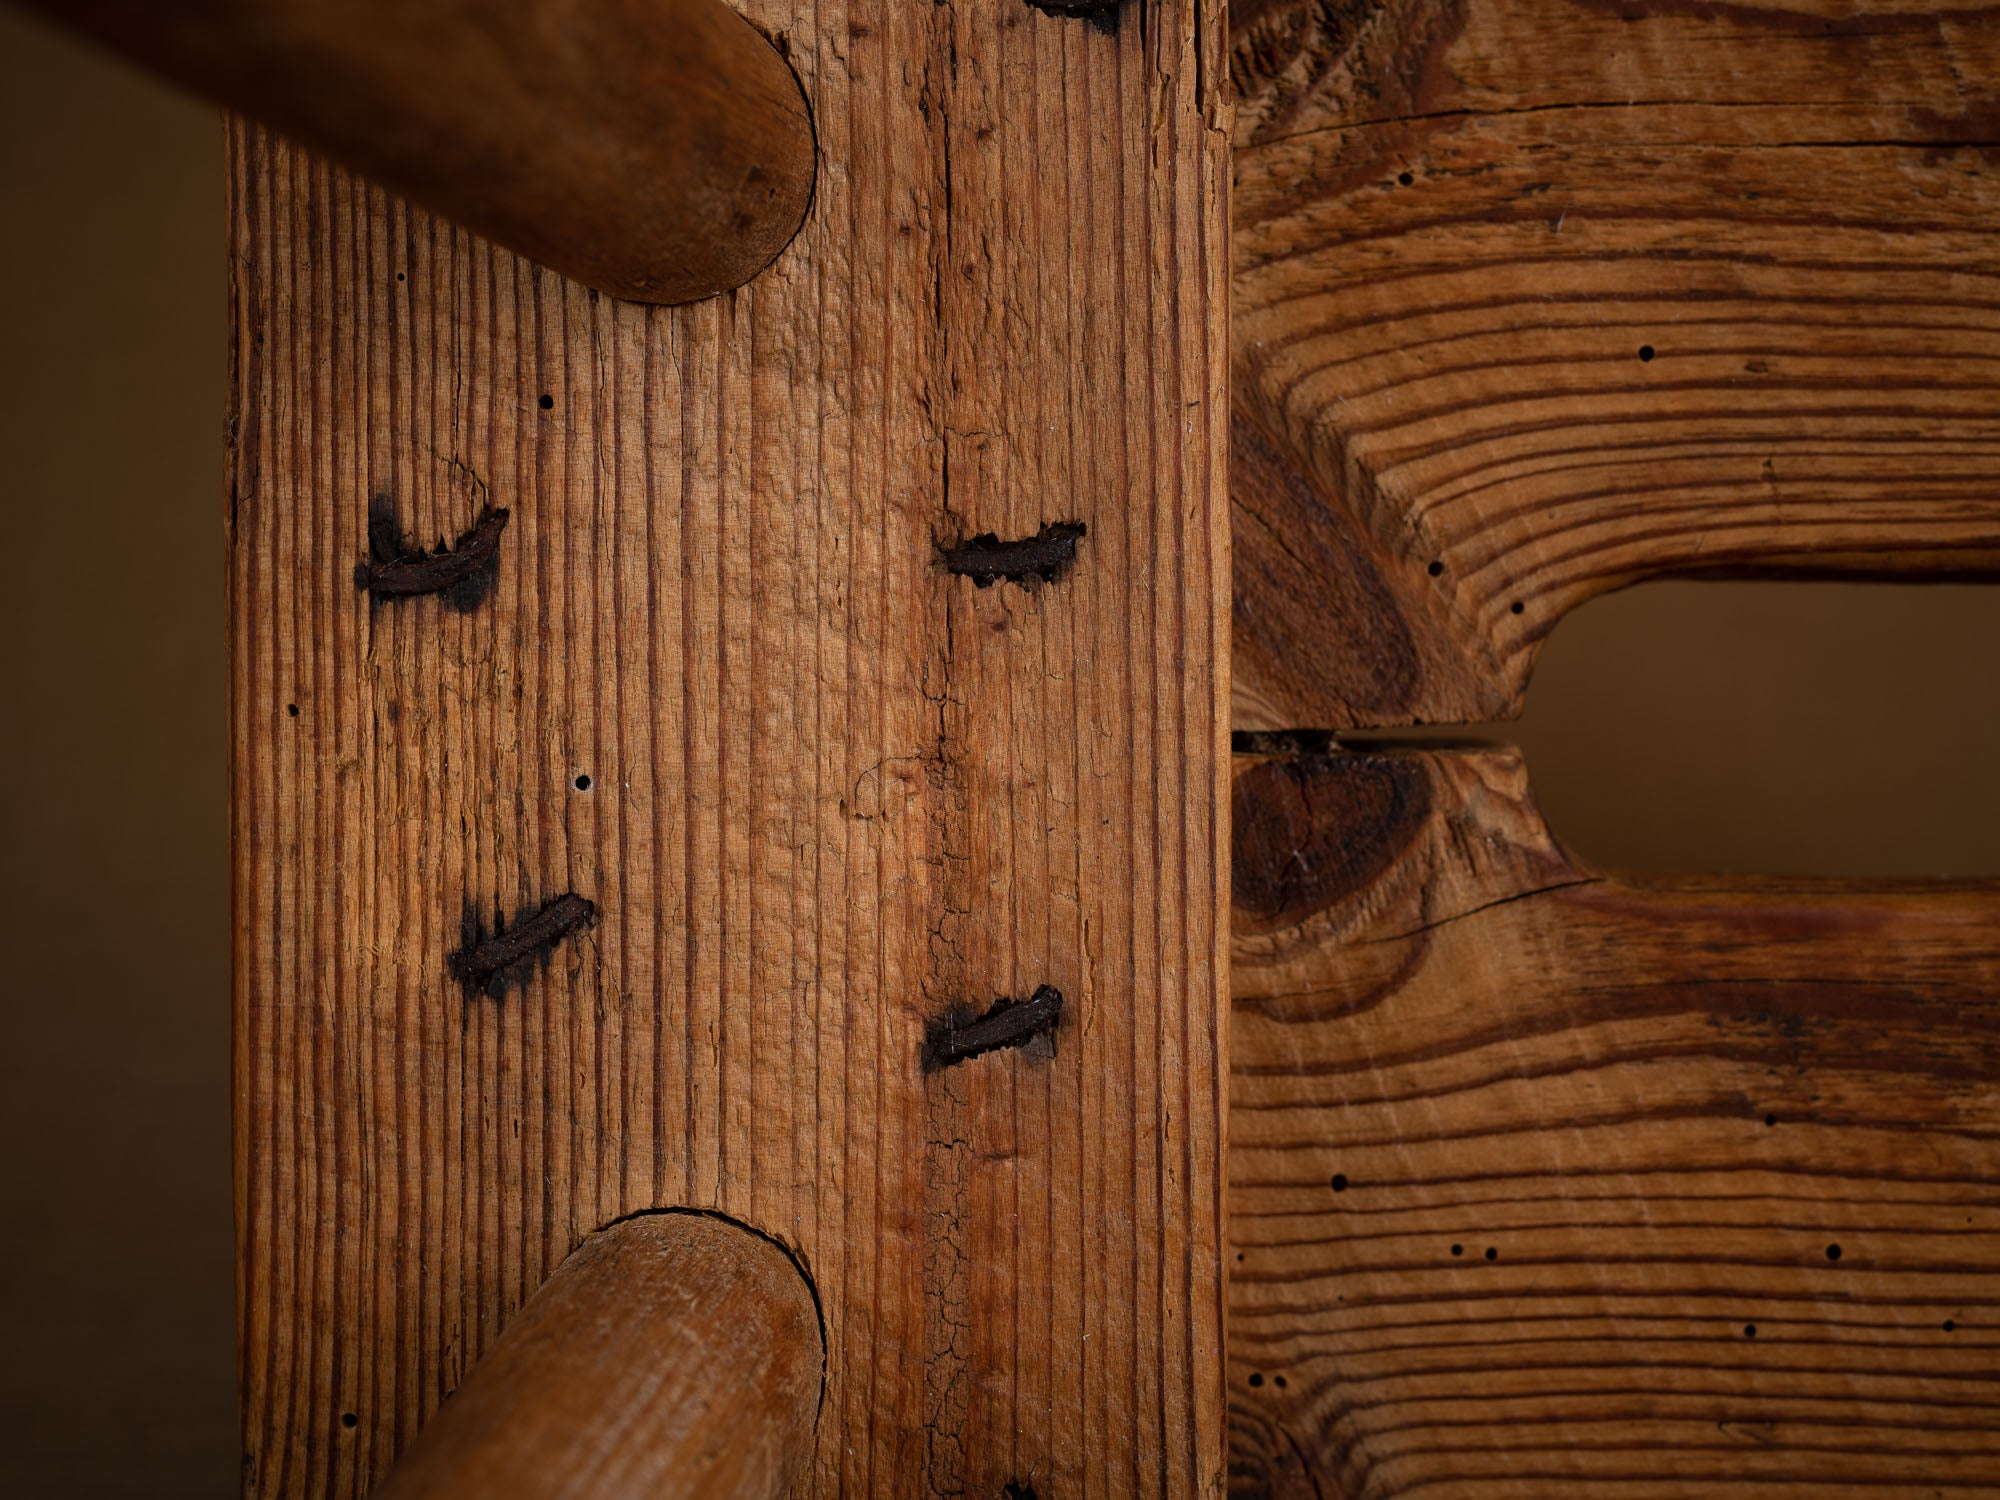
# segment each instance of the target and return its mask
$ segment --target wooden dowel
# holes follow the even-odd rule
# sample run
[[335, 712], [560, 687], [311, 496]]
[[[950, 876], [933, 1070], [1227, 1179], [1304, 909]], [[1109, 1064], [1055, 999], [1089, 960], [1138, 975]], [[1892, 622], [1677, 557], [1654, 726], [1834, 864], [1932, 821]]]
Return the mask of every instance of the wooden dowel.
[[815, 175], [812, 127], [798, 81], [772, 44], [720, 0], [130, 0], [22, 0], [30, 7], [87, 32], [140, 62], [567, 276], [616, 296], [657, 303], [684, 303], [740, 286], [773, 260], [802, 222]]
[[503, 1495], [525, 1500], [613, 1500], [623, 1497], [779, 1497], [788, 1493], [810, 1456], [823, 1375], [823, 1339], [813, 1296], [797, 1266], [777, 1246], [733, 1222], [701, 1213], [643, 1214], [599, 1232], [574, 1251], [527, 1303], [422, 1431], [375, 1494], [387, 1500], [441, 1500]]

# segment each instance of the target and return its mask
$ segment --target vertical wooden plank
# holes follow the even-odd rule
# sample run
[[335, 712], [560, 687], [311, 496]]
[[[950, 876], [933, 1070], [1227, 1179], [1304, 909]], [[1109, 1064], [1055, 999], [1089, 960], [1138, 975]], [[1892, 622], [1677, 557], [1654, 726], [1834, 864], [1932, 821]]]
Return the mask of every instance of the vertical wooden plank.
[[[231, 133], [236, 370], [230, 533], [238, 975], [238, 1164], [248, 1493], [359, 1494], [568, 1251], [612, 1216], [676, 1203], [726, 1211], [781, 1237], [813, 1275], [827, 1323], [830, 1380], [814, 1473], [821, 1493], [1212, 1494], [1220, 1484], [1227, 535], [1225, 485], [1226, 155], [1218, 120], [1220, 11], [1190, 3], [1132, 4], [1099, 21], [1047, 15], [1015, 0], [920, 6], [746, 6], [800, 72], [822, 159], [808, 226], [767, 275], [718, 301], [666, 311], [599, 299], [242, 127]], [[460, 536], [489, 502], [510, 512], [486, 597], [375, 600], [354, 585], [373, 506], [424, 547]], [[460, 989], [446, 955], [568, 891], [594, 902], [595, 918], [487, 993]], [[925, 1072], [926, 1028], [1049, 983], [1066, 997], [1055, 1037]], [[940, 548], [989, 531], [1010, 540], [1055, 521], [1088, 528], [1062, 577], [981, 587], [941, 566]]]

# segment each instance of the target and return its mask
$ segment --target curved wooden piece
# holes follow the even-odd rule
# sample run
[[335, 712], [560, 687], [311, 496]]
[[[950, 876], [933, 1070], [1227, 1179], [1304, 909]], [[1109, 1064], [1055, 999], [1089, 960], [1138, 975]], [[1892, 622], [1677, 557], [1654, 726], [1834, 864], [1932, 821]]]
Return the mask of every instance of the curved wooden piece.
[[770, 43], [722, 0], [511, 0], [342, 0], [305, 4], [258, 0], [25, 0], [147, 65], [580, 282], [617, 297], [684, 304], [746, 283], [787, 245], [804, 217], [814, 182], [813, 126], [798, 81]]
[[1990, 1190], [2000, 1117], [2000, 884], [1899, 886], [1725, 878], [1643, 883], [1581, 867], [1555, 844], [1531, 804], [1517, 755], [1490, 751], [1241, 758], [1235, 786], [1230, 1364], [1233, 1491], [1242, 1496], [1484, 1499], [1911, 1496], [2000, 1489], [2000, 1211]]
[[1774, 7], [1576, 0], [1379, 0], [1370, 4], [1280, 0], [1233, 7], [1236, 137], [1234, 353], [1237, 727], [1278, 728], [1487, 721], [1516, 714], [1538, 646], [1564, 613], [1591, 596], [1659, 572], [1992, 577], [2000, 563], [2000, 272], [1993, 251], [1995, 99], [2000, 97], [2000, 10], [1806, 1]]
[[824, 1346], [814, 1295], [796, 1264], [776, 1244], [731, 1221], [702, 1213], [644, 1214], [596, 1233], [575, 1250], [526, 1304], [421, 1433], [376, 1493], [386, 1500], [442, 1500], [504, 1494], [526, 1500], [598, 1500], [784, 1496], [807, 1467], [823, 1382]]

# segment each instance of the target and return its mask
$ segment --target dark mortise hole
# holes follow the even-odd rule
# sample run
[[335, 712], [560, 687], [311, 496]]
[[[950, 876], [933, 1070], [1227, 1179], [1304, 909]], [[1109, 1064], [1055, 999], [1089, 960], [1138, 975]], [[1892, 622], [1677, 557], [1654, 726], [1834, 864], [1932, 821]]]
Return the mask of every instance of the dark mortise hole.
[[541, 410], [547, 411], [552, 409], [554, 405], [554, 400], [551, 394], [544, 393], [539, 398], [538, 404]]
[[505, 508], [483, 507], [475, 523], [450, 544], [442, 540], [430, 551], [400, 532], [393, 502], [383, 495], [371, 502], [369, 516], [370, 556], [355, 565], [353, 582], [376, 600], [440, 594], [455, 608], [468, 611], [490, 594], [496, 574], [500, 543], [510, 512]]
[[1639, 359], [1643, 362], [1649, 362], [1654, 359], [1656, 350], [1650, 345], [1642, 345], [1638, 352]]
[[993, 533], [984, 533], [940, 550], [947, 571], [973, 580], [977, 587], [984, 588], [1003, 580], [1023, 585], [1056, 582], [1074, 561], [1078, 543], [1088, 532], [1083, 522], [1046, 523], [1032, 536], [1005, 541]]
[[[928, 1025], [921, 1060], [927, 1073], [998, 1050], [1024, 1048], [1041, 1038], [1051, 1038], [1061, 1019], [1065, 999], [1058, 988], [1044, 983], [1025, 1000], [998, 999], [982, 1014], [975, 1016], [969, 1006], [959, 1005]], [[1052, 1043], [1044, 1042], [1045, 1055]]]
[[1346, 1191], [1349, 1184], [1348, 1179], [1344, 1173], [1335, 1173], [1331, 1179], [1331, 1187], [1334, 1192], [1339, 1193]]
[[354, 1429], [358, 1424], [358, 1416], [353, 1412], [343, 1412], [340, 1417], [341, 1426], [347, 1429]]
[[1558, 837], [1593, 866], [1616, 870], [1887, 878], [1986, 877], [2000, 869], [2000, 670], [2000, 588], [1961, 584], [1909, 585], [1867, 582], [1670, 580], [1651, 583], [1587, 603], [1556, 626], [1535, 668], [1520, 721], [1479, 728], [1480, 737], [1521, 746], [1536, 803]]
[[557, 943], [595, 919], [595, 903], [575, 893], [566, 893], [536, 907], [523, 907], [510, 923], [495, 919], [490, 935], [485, 929], [478, 914], [468, 907], [462, 922], [463, 945], [447, 957], [447, 971], [461, 983], [468, 998], [482, 992], [494, 999], [502, 998], [510, 984], [523, 982], [537, 965], [547, 962]]
[[1398, 183], [1404, 186], [1409, 186], [1414, 184], [1414, 174], [1408, 171], [1404, 171], [1398, 174]]
[[589, 791], [592, 785], [592, 778], [586, 773], [576, 775], [574, 782], [575, 789], [579, 791]]

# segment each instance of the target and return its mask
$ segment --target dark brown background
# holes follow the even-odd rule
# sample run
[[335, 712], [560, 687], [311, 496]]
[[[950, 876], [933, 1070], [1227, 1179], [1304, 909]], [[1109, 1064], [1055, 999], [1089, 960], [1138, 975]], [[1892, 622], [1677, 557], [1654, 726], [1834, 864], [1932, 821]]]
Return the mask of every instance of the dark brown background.
[[[0, 626], [9, 676], [0, 736], [0, 934], [5, 953], [4, 1178], [0, 1178], [0, 1493], [30, 1495], [225, 1495], [235, 1481], [228, 1065], [228, 944], [221, 454], [227, 334], [220, 141], [214, 114], [12, 13], [0, 10], [0, 409], [6, 464]], [[1597, 602], [1562, 627], [1543, 659], [1524, 722], [1501, 733], [1526, 745], [1541, 801], [1559, 833], [1592, 860], [1626, 867], [1894, 875], [2000, 872], [2000, 589], [1662, 583]]]

